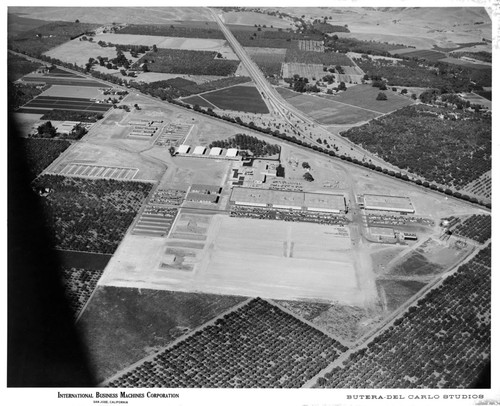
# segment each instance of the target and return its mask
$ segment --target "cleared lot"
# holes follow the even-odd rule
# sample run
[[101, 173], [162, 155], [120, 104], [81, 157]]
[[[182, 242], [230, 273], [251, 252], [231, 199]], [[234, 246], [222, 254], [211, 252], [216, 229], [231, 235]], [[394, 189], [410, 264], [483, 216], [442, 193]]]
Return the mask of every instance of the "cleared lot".
[[[141, 241], [140, 246], [135, 236], [127, 236], [108, 266], [101, 283], [105, 285], [149, 288], [265, 297], [279, 299], [319, 299], [363, 306], [374, 301], [376, 297], [375, 283], [370, 270], [371, 263], [368, 255], [352, 248], [350, 237], [341, 236], [337, 227], [312, 224], [233, 218], [223, 215], [214, 215], [210, 220], [207, 232], [200, 228], [200, 236], [206, 233], [208, 239], [197, 242], [203, 250], [189, 255], [189, 267], [184, 270], [161, 266], [165, 259], [179, 253], [171, 249], [170, 238], [166, 241]], [[176, 249], [193, 252], [193, 240], [182, 242], [177, 238]]]

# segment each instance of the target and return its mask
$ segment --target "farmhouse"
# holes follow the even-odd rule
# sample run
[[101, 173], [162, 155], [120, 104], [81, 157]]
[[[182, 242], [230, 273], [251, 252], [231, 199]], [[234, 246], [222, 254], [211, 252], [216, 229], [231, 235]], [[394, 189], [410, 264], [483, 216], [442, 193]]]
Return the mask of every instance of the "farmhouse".
[[397, 196], [379, 195], [365, 194], [363, 197], [364, 204], [364, 208], [368, 210], [377, 210], [397, 212], [404, 213], [414, 213], [415, 211], [411, 201], [408, 197]]
[[61, 134], [68, 135], [74, 130], [76, 126], [80, 124], [80, 122], [76, 121], [64, 121], [56, 127], [57, 132]]

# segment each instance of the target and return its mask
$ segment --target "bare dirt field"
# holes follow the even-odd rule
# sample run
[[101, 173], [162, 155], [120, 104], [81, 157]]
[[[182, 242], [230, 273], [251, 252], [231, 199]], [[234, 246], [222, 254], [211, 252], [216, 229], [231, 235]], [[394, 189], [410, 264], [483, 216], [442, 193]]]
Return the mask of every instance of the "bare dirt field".
[[119, 148], [114, 145], [101, 143], [97, 144], [81, 143], [77, 143], [69, 150], [53, 163], [47, 170], [48, 172], [55, 171], [62, 165], [71, 164], [79, 164], [99, 166], [108, 166], [135, 169], [140, 169], [134, 178], [136, 180], [158, 180], [164, 173], [166, 166], [148, 159], [134, 152]]
[[[110, 262], [101, 283], [107, 285], [145, 287], [185, 291], [197, 291], [295, 300], [305, 298], [313, 298], [364, 306], [376, 301], [376, 291], [370, 268], [369, 256], [352, 249], [350, 238], [339, 236], [335, 227], [322, 225], [233, 218], [221, 215], [211, 217], [203, 252], [187, 247], [178, 249], [196, 251], [195, 255], [190, 257], [190, 263], [195, 264], [192, 272], [161, 268], [160, 263], [164, 257], [169, 241], [149, 241], [142, 239], [140, 244], [135, 236], [127, 236]], [[205, 224], [197, 219], [190, 233], [205, 233]], [[175, 225], [173, 231], [187, 227], [194, 219], [185, 218]], [[170, 248], [170, 261], [173, 252]]]
[[89, 60], [89, 58], [97, 58], [97, 56], [107, 57], [111, 59], [116, 57], [116, 49], [113, 47], [102, 47], [97, 44], [97, 39], [95, 42], [81, 41], [78, 39], [69, 41], [61, 45], [46, 52], [45, 55], [65, 62], [74, 63], [81, 66], [85, 65]]

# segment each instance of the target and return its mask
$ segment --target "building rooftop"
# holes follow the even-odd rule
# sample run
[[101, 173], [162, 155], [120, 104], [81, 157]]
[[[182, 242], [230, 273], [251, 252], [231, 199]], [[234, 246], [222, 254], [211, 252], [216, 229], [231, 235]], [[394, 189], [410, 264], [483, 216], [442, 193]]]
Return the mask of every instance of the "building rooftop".
[[214, 147], [212, 148], [211, 149], [209, 155], [213, 156], [217, 156], [221, 154], [222, 150], [223, 149], [218, 147]]
[[196, 146], [193, 152], [193, 154], [199, 155], [203, 155], [205, 152], [206, 151], [206, 147], [200, 146]]
[[184, 145], [184, 144], [179, 146], [177, 152], [180, 153], [187, 153], [189, 151], [190, 147], [189, 145]]
[[238, 149], [234, 148], [229, 148], [226, 153], [226, 156], [229, 157], [236, 157], [238, 154]]

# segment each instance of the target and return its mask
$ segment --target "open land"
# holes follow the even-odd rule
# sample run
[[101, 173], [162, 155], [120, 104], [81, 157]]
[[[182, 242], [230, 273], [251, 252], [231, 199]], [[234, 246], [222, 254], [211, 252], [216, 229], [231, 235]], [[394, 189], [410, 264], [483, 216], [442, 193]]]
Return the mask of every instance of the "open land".
[[335, 124], [354, 124], [370, 120], [379, 116], [379, 112], [333, 101], [317, 96], [312, 96], [304, 94], [300, 94], [287, 89], [277, 88], [278, 92], [295, 107], [297, 108], [322, 124], [330, 125]]

